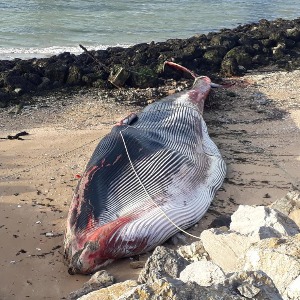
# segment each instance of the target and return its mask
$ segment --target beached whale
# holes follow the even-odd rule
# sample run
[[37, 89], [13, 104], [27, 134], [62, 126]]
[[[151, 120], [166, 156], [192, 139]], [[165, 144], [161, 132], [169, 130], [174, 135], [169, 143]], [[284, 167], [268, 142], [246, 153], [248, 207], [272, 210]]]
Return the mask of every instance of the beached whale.
[[[185, 229], [198, 222], [207, 210], [217, 190], [221, 185], [225, 176], [226, 166], [216, 145], [210, 138], [202, 115], [204, 102], [210, 91], [212, 83], [208, 77], [195, 77], [195, 82], [190, 90], [169, 96], [148, 106], [138, 115], [132, 114], [112, 128], [111, 132], [101, 140], [94, 152], [77, 187], [70, 207], [65, 238], [65, 254], [69, 267], [69, 273], [92, 273], [117, 258], [132, 256], [148, 251], [165, 241], [181, 229]], [[166, 63], [181, 70], [187, 70], [174, 63]]]

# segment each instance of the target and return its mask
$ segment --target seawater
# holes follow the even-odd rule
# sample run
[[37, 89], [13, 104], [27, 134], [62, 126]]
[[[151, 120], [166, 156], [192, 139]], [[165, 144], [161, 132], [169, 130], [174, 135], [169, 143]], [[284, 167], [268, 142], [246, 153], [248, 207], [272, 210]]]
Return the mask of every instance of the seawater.
[[270, 20], [278, 18], [292, 19], [300, 16], [300, 7], [299, 0], [284, 1], [280, 0], [250, 0], [246, 1], [238, 0], [163, 0], [141, 1], [129, 0], [125, 1], [111, 0], [57, 0], [53, 1], [45, 0], [0, 0], [0, 59], [10, 59], [18, 57], [24, 58], [50, 56], [65, 51], [76, 53], [82, 52], [77, 44], [83, 44], [89, 49], [104, 49], [110, 46], [122, 45], [126, 47], [140, 42], [162, 41], [172, 38], [186, 38], [194, 35], [218, 30], [222, 28], [232, 28], [238, 25], [258, 21], [263, 18]]

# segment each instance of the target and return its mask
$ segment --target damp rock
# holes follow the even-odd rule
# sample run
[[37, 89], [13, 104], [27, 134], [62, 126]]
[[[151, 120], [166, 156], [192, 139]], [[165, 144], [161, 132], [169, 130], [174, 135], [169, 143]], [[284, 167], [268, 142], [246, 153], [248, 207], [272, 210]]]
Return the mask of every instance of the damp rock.
[[73, 66], [70, 66], [68, 72], [68, 76], [66, 80], [66, 83], [69, 85], [79, 85], [81, 84], [82, 74], [81, 68], [75, 65], [71, 65]]

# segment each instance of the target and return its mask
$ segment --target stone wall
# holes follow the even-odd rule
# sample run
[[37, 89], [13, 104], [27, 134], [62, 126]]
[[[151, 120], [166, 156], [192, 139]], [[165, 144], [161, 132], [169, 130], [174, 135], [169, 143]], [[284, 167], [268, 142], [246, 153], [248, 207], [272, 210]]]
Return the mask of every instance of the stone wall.
[[241, 75], [249, 69], [253, 69], [265, 66], [274, 66], [288, 70], [300, 67], [300, 18], [291, 21], [279, 19], [272, 21], [262, 20], [258, 23], [248, 24], [232, 29], [224, 29], [218, 32], [199, 35], [186, 39], [174, 39], [163, 42], [138, 44], [129, 48], [114, 47], [91, 52], [94, 57], [100, 64], [85, 53], [77, 56], [69, 53], [65, 53], [49, 58], [23, 60], [17, 59], [10, 61], [4, 60], [0, 61], [0, 106], [4, 106], [13, 101], [17, 102], [21, 100], [20, 96], [63, 87], [85, 86], [89, 87], [110, 88], [114, 86], [107, 81], [109, 75], [122, 67], [129, 73], [125, 83], [127, 87], [143, 88], [157, 86], [164, 83], [164, 79], [173, 77], [178, 79], [181, 75], [171, 70], [163, 70], [164, 61], [171, 60], [181, 64], [201, 75], [212, 75], [217, 74], [225, 76]]

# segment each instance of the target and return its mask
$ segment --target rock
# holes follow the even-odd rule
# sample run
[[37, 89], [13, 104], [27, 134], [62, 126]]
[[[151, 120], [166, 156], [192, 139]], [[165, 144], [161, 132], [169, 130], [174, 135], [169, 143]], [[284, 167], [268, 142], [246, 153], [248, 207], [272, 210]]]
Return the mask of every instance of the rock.
[[128, 280], [121, 283], [117, 283], [108, 287], [100, 289], [100, 290], [92, 292], [77, 299], [80, 300], [114, 300], [119, 299], [122, 295], [127, 293], [129, 291], [138, 286], [138, 285], [137, 281], [133, 280]]
[[129, 264], [132, 269], [134, 269], [143, 268], [145, 265], [145, 261], [131, 261], [133, 262], [129, 262], [131, 263]]
[[286, 196], [272, 203], [269, 207], [278, 211], [288, 216], [293, 210], [300, 209], [300, 195], [298, 192], [294, 191], [289, 191]]
[[48, 89], [51, 85], [51, 81], [50, 79], [46, 77], [42, 77], [42, 82], [39, 84], [38, 89], [39, 90], [43, 90]]
[[204, 53], [203, 58], [208, 62], [212, 64], [217, 65], [221, 64], [223, 56], [217, 49], [210, 49]]
[[297, 225], [299, 228], [300, 226], [300, 209], [296, 209], [298, 210], [293, 210], [289, 215], [290, 219], [294, 221]]
[[153, 87], [157, 85], [158, 79], [157, 73], [152, 69], [150, 67], [144, 66], [146, 67], [141, 67], [136, 69], [132, 72], [131, 73], [129, 80], [129, 84], [134, 87], [139, 88], [144, 88]]
[[81, 70], [78, 66], [74, 65], [73, 65], [69, 67], [67, 80], [66, 81], [67, 84], [72, 85], [80, 85], [81, 83], [82, 75]]
[[23, 90], [20, 88], [16, 88], [14, 91], [15, 94], [19, 95], [23, 94]]
[[121, 66], [114, 66], [109, 76], [108, 81], [112, 83], [115, 86], [119, 88], [123, 86], [128, 78], [129, 78], [130, 74], [128, 71]]
[[228, 77], [238, 75], [240, 74], [240, 69], [238, 68], [238, 64], [236, 59], [232, 57], [231, 58], [225, 57], [222, 62], [221, 65], [221, 74], [226, 77]]
[[265, 300], [269, 299], [276, 300], [282, 299], [279, 294], [271, 279], [261, 272], [241, 272], [228, 276], [224, 283], [208, 287], [203, 287], [194, 282], [183, 283], [182, 281], [168, 278], [158, 279], [157, 281], [150, 284], [143, 284], [135, 287], [125, 294], [118, 298], [118, 300], [134, 300], [138, 299], [149, 300], [160, 300], [164, 299], [173, 300], [220, 300], [243, 300], [248, 299]]
[[243, 235], [251, 236], [256, 238], [256, 240], [273, 237], [282, 237], [291, 236], [299, 233], [299, 227], [289, 218], [283, 214], [275, 210], [268, 207], [260, 206], [256, 206], [240, 205], [235, 213], [231, 217], [232, 221], [230, 225], [230, 230], [237, 232]]
[[260, 289], [251, 284], [247, 283], [246, 283], [238, 286], [237, 289], [242, 296], [244, 296], [249, 299], [254, 298], [260, 291]]
[[[163, 86], [166, 79], [172, 78], [178, 80], [182, 78], [182, 73], [174, 71], [162, 71], [162, 67], [165, 60], [170, 60], [180, 63], [196, 72], [205, 75], [213, 75], [232, 76], [241, 75], [249, 68], [253, 69], [270, 65], [290, 70], [299, 68], [300, 27], [299, 18], [294, 20], [284, 20], [280, 19], [272, 21], [263, 20], [257, 23], [248, 24], [232, 29], [223, 29], [218, 32], [199, 35], [186, 39], [171, 39], [164, 42], [156, 42], [138, 44], [128, 48], [118, 47], [110, 47], [105, 50], [91, 51], [95, 58], [101, 62], [101, 66], [85, 53], [76, 56], [67, 52], [47, 58], [25, 60], [17, 59], [13, 61], [0, 61], [0, 84], [1, 92], [10, 95], [17, 88], [22, 88], [24, 95], [35, 90], [41, 90], [80, 85], [109, 89], [114, 87], [107, 82], [110, 70], [114, 70], [114, 65], [131, 72], [130, 76], [120, 77], [121, 83], [115, 82], [117, 86], [136, 87], [141, 88]], [[41, 80], [45, 76], [50, 80], [47, 84]], [[12, 77], [7, 82], [6, 77]], [[114, 71], [112, 75], [116, 75]]]
[[240, 295], [241, 295], [243, 299], [270, 300], [278, 300], [282, 299], [279, 293], [272, 280], [267, 275], [260, 271], [255, 271], [251, 272], [244, 271], [236, 273], [229, 274], [223, 284], [218, 286], [218, 289], [228, 289], [232, 294], [235, 292]]
[[286, 289], [286, 291], [285, 293], [286, 299], [296, 300], [300, 299], [300, 276], [299, 276], [291, 282]]
[[293, 293], [298, 291], [294, 289], [295, 279], [297, 283], [300, 275], [300, 234], [297, 235], [283, 239], [274, 238], [262, 240], [249, 248], [244, 257], [240, 259], [240, 263], [244, 270], [252, 271], [261, 270], [270, 277], [281, 294], [288, 299], [293, 299], [287, 297], [288, 292]]
[[225, 279], [225, 275], [222, 269], [211, 261], [203, 260], [201, 260], [193, 263], [187, 266], [180, 274], [179, 278], [184, 282], [192, 281], [195, 282], [201, 286], [210, 286], [214, 284], [222, 283]]
[[49, 78], [52, 81], [50, 82], [54, 82], [56, 81], [60, 83], [61, 84], [65, 83], [68, 75], [68, 69], [69, 69], [67, 65], [58, 60], [57, 61], [46, 66], [45, 71], [45, 77]]
[[74, 299], [75, 300], [82, 296], [87, 294], [93, 291], [112, 285], [115, 281], [114, 277], [108, 274], [106, 270], [102, 270], [97, 272], [91, 277], [89, 281], [84, 284], [82, 288], [76, 291], [70, 293], [68, 299], [72, 300]]
[[224, 58], [224, 60], [232, 58], [234, 58], [238, 64], [239, 65], [241, 65], [246, 68], [250, 66], [252, 62], [252, 57], [248, 54], [243, 46], [238, 46], [233, 48], [227, 52]]
[[158, 279], [164, 277], [168, 277], [175, 278], [179, 277], [180, 272], [187, 266], [188, 262], [174, 250], [161, 246], [157, 246], [153, 252], [146, 262], [145, 266], [142, 270], [139, 276], [138, 281], [142, 283], [148, 282], [154, 282]]
[[290, 28], [286, 30], [286, 35], [289, 39], [290, 38], [295, 41], [298, 42], [300, 41], [300, 28], [294, 27], [292, 28]]
[[[224, 215], [217, 216], [211, 223], [209, 226], [209, 228], [219, 228], [224, 226], [229, 228], [229, 227], [231, 220], [231, 216], [229, 215], [224, 214]], [[227, 96], [232, 97], [236, 97], [236, 94], [234, 92], [230, 91], [229, 90], [226, 94]]]
[[183, 258], [189, 261], [198, 261], [204, 258], [208, 258], [208, 254], [205, 249], [202, 242], [200, 241], [196, 241], [198, 242], [195, 242], [190, 245], [181, 246], [177, 251]]
[[239, 258], [245, 254], [250, 247], [252, 243], [257, 240], [254, 238], [248, 237], [235, 232], [227, 232], [220, 229], [211, 229], [203, 231], [200, 237], [204, 247], [212, 261], [219, 266], [226, 272], [233, 272], [239, 270]]
[[24, 91], [27, 92], [35, 89], [35, 87], [30, 81], [26, 80], [23, 76], [11, 74], [8, 74], [6, 78], [5, 79], [5, 85], [6, 85], [8, 90], [13, 91], [19, 88]]
[[118, 298], [118, 300], [132, 300], [141, 299], [145, 300], [164, 299], [174, 299], [179, 300], [178, 296], [176, 295], [179, 288], [182, 287], [182, 282], [180, 281], [168, 278], [161, 278], [163, 279], [158, 279], [154, 282], [147, 284], [142, 284], [137, 286], [130, 291]]
[[26, 79], [36, 86], [37, 86], [42, 83], [42, 79], [39, 74], [35, 73], [26, 73], [23, 75], [25, 79]]
[[[221, 294], [215, 291], [215, 289], [211, 290], [205, 287], [202, 287], [193, 282], [184, 283], [181, 281], [168, 278], [164, 278], [150, 284], [143, 284], [136, 287], [119, 298], [117, 300], [134, 300], [138, 299], [149, 300], [161, 300], [165, 299], [172, 300], [190, 300], [219, 299], [216, 297]], [[224, 298], [218, 298], [226, 300], [232, 299], [243, 299], [241, 298], [232, 298], [228, 295], [223, 294]]]

